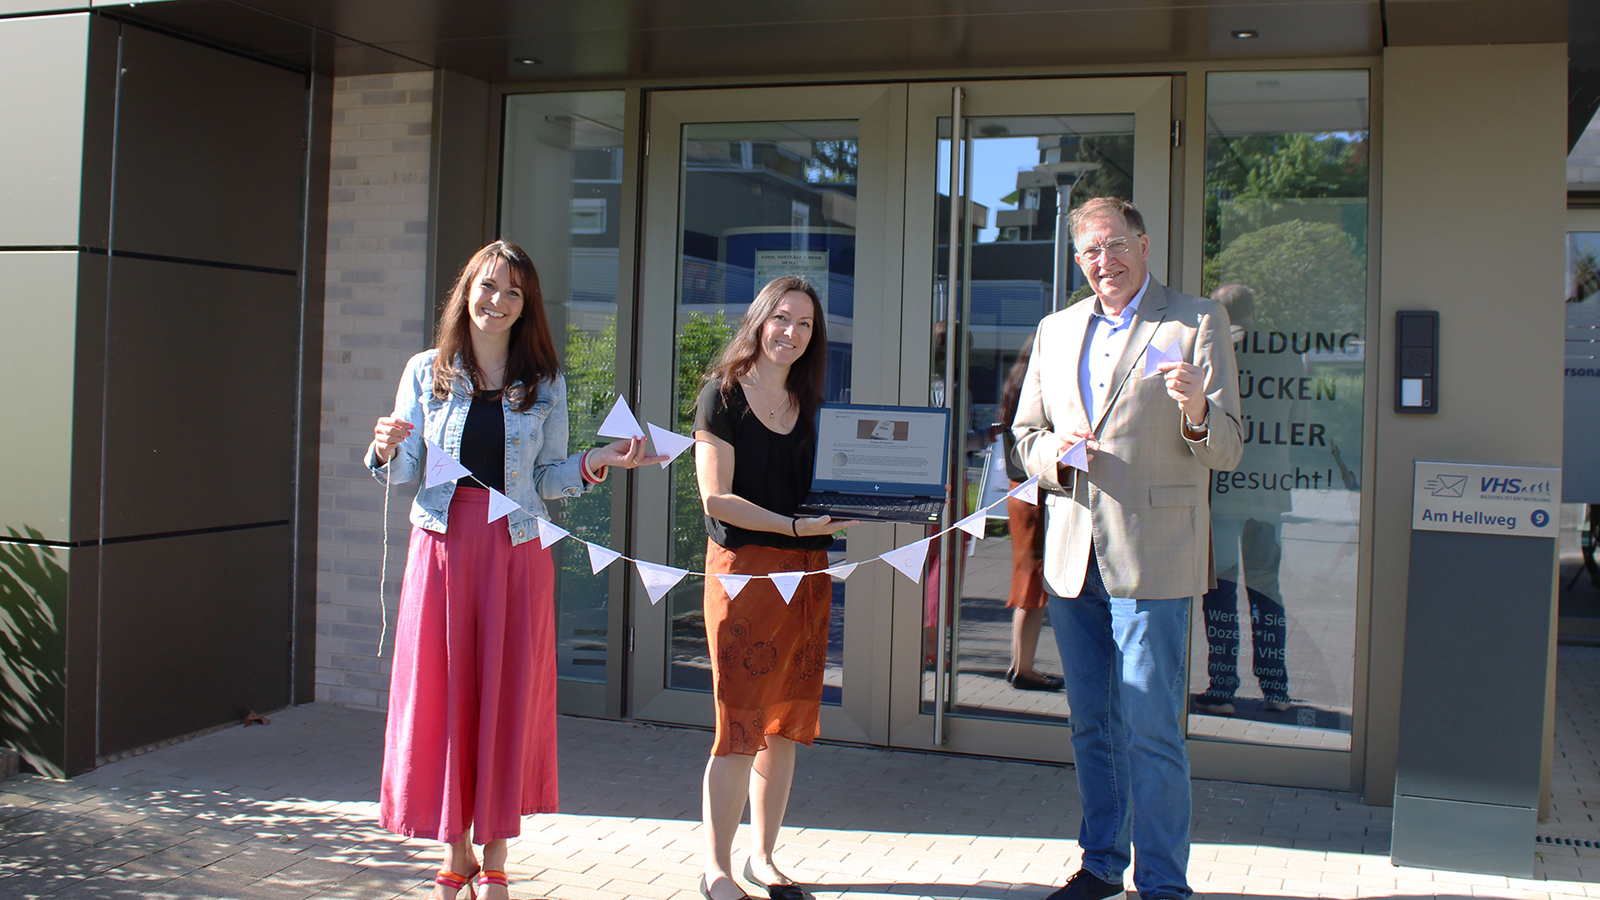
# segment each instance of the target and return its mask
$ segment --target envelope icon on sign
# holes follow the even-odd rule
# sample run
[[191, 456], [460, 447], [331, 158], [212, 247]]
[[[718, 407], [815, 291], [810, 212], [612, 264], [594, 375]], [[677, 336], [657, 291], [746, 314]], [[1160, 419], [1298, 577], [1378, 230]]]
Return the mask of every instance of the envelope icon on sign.
[[1432, 495], [1442, 497], [1463, 497], [1467, 476], [1448, 475], [1440, 474], [1433, 479], [1427, 486], [1432, 488]]

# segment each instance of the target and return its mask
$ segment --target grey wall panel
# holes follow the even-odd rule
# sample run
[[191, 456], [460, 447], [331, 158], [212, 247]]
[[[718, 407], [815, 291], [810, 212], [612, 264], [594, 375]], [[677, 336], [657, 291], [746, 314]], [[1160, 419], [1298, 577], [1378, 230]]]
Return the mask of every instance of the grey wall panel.
[[288, 525], [108, 545], [104, 547], [99, 755], [112, 753], [241, 718], [249, 710], [268, 711], [288, 705], [290, 545]]
[[[1543, 538], [1412, 530], [1411, 541], [1396, 794], [1534, 809], [1538, 806], [1546, 666], [1549, 645], [1551, 580], [1555, 571], [1555, 541]], [[1468, 710], [1493, 711], [1491, 728]]]
[[0, 447], [0, 536], [10, 531], [54, 541], [69, 540], [71, 474], [73, 431], [78, 252], [0, 252], [0, 345], [0, 381], [20, 388], [8, 392], [6, 403], [7, 436]]
[[123, 67], [116, 166], [115, 245], [117, 250], [299, 271], [300, 264], [307, 76], [129, 25], [123, 28]]
[[92, 16], [90, 20], [88, 55], [83, 99], [84, 117], [80, 180], [80, 203], [77, 244], [102, 250], [108, 246], [111, 220], [112, 151], [114, 139], [121, 23], [101, 16]]
[[295, 277], [149, 260], [114, 258], [108, 324], [111, 335], [107, 379], [105, 490], [106, 537], [112, 538], [290, 519], [292, 506], [299, 290]]
[[104, 253], [77, 253], [76, 353], [73, 360], [74, 382], [72, 397], [71, 495], [69, 539], [76, 543], [98, 540], [100, 533], [102, 470], [102, 445], [105, 381], [106, 322], [105, 315], [108, 286], [109, 259]]
[[308, 703], [315, 700], [316, 591], [318, 553], [319, 475], [322, 417], [321, 402], [324, 319], [324, 301], [328, 227], [327, 211], [330, 179], [333, 76], [313, 73], [308, 108], [309, 151], [307, 155], [307, 189], [303, 271], [301, 281], [302, 318], [301, 322], [296, 473], [298, 490], [295, 509], [295, 667], [293, 681], [293, 703]]
[[[0, 207], [9, 212], [0, 216], [0, 246], [72, 245], [78, 243], [80, 164], [84, 132], [86, 64], [89, 46], [90, 15], [79, 14], [30, 18], [0, 19], [0, 126]], [[27, 215], [13, 214], [26, 209]]]

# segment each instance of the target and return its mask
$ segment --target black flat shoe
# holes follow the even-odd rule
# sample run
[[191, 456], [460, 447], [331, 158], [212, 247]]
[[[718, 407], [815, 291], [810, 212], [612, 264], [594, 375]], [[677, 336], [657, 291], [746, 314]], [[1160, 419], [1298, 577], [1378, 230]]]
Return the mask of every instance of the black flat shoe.
[[748, 858], [743, 873], [745, 880], [765, 890], [771, 900], [805, 900], [805, 892], [798, 884], [768, 884], [755, 877], [752, 863]]
[[1064, 685], [1064, 678], [1046, 675], [1037, 678], [1019, 673], [1012, 678], [1011, 683], [1015, 689], [1026, 691], [1059, 691]]

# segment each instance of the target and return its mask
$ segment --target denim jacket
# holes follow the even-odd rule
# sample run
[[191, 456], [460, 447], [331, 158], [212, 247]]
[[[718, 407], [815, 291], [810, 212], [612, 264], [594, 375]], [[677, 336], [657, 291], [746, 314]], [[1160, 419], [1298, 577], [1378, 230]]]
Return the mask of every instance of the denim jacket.
[[[535, 403], [524, 412], [515, 411], [509, 400], [502, 402], [505, 424], [505, 494], [521, 507], [505, 518], [513, 547], [538, 536], [534, 517], [549, 518], [544, 500], [579, 496], [591, 487], [580, 472], [582, 453], [567, 457], [568, 419], [565, 379], [560, 375], [537, 384]], [[401, 444], [386, 467], [380, 464], [370, 445], [364, 461], [378, 481], [397, 484], [410, 481], [423, 471], [426, 454], [424, 436], [459, 458], [462, 433], [472, 399], [464, 384], [455, 385], [449, 398], [441, 400], [432, 395], [432, 366], [438, 350], [428, 350], [409, 359], [400, 381], [393, 415], [418, 427]], [[416, 526], [439, 533], [447, 532], [448, 511], [457, 484], [451, 481], [418, 490], [409, 519]]]

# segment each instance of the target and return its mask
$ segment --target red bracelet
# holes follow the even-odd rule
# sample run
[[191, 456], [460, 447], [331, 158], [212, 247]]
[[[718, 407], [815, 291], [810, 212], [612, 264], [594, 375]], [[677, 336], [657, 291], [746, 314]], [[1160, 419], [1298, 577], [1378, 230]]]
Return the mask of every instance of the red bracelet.
[[587, 464], [587, 459], [591, 451], [585, 451], [580, 460], [580, 471], [585, 481], [591, 484], [600, 484], [604, 477], [597, 477], [591, 474], [590, 470]]

